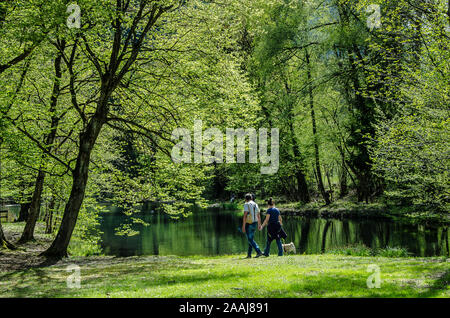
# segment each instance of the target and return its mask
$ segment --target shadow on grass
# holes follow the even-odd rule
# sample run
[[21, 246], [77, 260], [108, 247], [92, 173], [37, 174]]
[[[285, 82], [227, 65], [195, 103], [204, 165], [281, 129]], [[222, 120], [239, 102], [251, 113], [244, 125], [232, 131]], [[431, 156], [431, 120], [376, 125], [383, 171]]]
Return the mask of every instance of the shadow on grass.
[[438, 293], [447, 289], [450, 284], [450, 269], [447, 269], [433, 284], [426, 292], [420, 293], [420, 297], [435, 297], [439, 294]]
[[[128, 264], [119, 264], [119, 266], [105, 269], [97, 268], [81, 269], [81, 289], [68, 289], [65, 280], [73, 273], [65, 273], [65, 269], [60, 267], [54, 269], [53, 276], [44, 263], [39, 267], [31, 268], [26, 270], [0, 274], [0, 280], [4, 282], [9, 280], [7, 287], [8, 296], [17, 297], [89, 297], [92, 293], [100, 296], [118, 292], [147, 294], [152, 288], [191, 285], [201, 285], [205, 283], [217, 281], [230, 281], [247, 278], [248, 273], [218, 273], [202, 271], [207, 265], [178, 263], [170, 264], [148, 263], [144, 264]], [[195, 272], [183, 272], [183, 270], [195, 270]]]
[[[183, 289], [168, 296], [170, 297], [189, 297], [192, 293], [192, 289], [196, 289], [197, 286], [203, 286], [206, 284], [211, 284], [217, 282], [225, 282], [236, 281], [247, 278], [250, 274], [246, 272], [244, 273], [220, 273], [200, 271], [180, 273], [164, 271], [162, 269], [157, 271], [151, 271], [147, 273], [137, 270], [129, 270], [124, 273], [121, 272], [121, 279], [107, 280], [106, 284], [98, 281], [96, 278], [88, 278], [83, 280], [83, 284], [88, 285], [98, 293], [102, 293], [107, 294], [119, 292], [126, 292], [136, 293], [141, 297], [153, 292], [152, 288], [169, 288], [174, 287]], [[150, 297], [155, 297], [160, 295], [150, 295]], [[166, 296], [168, 291], [166, 290]]]
[[8, 291], [13, 293], [12, 297], [34, 297], [35, 295], [30, 295], [30, 291], [39, 291], [39, 286], [46, 286], [50, 282], [54, 280], [52, 277], [50, 277], [46, 271], [41, 269], [32, 269], [34, 268], [28, 270], [11, 272], [0, 276], [1, 281], [6, 281], [5, 277], [6, 278], [13, 279], [14, 283], [8, 286]]
[[387, 298], [398, 297], [419, 297], [419, 292], [411, 287], [402, 287], [396, 284], [381, 281], [380, 288], [369, 288], [366, 282], [367, 276], [363, 275], [356, 275], [353, 277], [338, 277], [327, 275], [322, 275], [319, 277], [307, 277], [301, 282], [291, 284], [288, 288], [290, 293], [296, 293], [300, 296], [305, 297], [349, 297], [362, 298], [383, 297]]

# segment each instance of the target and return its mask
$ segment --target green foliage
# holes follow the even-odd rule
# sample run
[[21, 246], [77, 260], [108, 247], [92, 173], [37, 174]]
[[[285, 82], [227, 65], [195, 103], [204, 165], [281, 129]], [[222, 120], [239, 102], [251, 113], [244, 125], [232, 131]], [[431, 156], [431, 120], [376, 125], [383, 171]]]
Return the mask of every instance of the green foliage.
[[[205, 206], [206, 200], [202, 197], [211, 167], [204, 165], [174, 164], [170, 158], [172, 130], [179, 127], [191, 128], [195, 119], [202, 119], [206, 127], [240, 127], [251, 126], [255, 120], [255, 110], [258, 106], [253, 90], [240, 68], [242, 57], [232, 51], [236, 44], [242, 20], [235, 13], [241, 6], [228, 6], [200, 1], [191, 1], [180, 6], [178, 1], [166, 0], [151, 4], [167, 6], [164, 19], [159, 19], [146, 37], [138, 58], [109, 99], [108, 123], [102, 131], [91, 155], [91, 163], [83, 210], [80, 214], [71, 251], [78, 254], [85, 250], [89, 253], [98, 253], [97, 249], [83, 247], [95, 245], [96, 235], [88, 232], [95, 226], [95, 201], [107, 201], [132, 214], [142, 202], [151, 201], [163, 202], [161, 208], [175, 218], [186, 216], [192, 205]], [[114, 44], [114, 19], [119, 19], [123, 30], [131, 30], [136, 12], [130, 7], [126, 14], [120, 15], [115, 1], [77, 1], [82, 10], [82, 26], [80, 30], [66, 28], [66, 5], [64, 1], [56, 0], [44, 3], [15, 1], [15, 7], [2, 2], [1, 13], [6, 7], [6, 18], [0, 29], [1, 47], [0, 66], [22, 51], [13, 49], [27, 43], [33, 47], [33, 53], [0, 75], [0, 87], [2, 158], [9, 173], [1, 176], [1, 185], [7, 185], [1, 197], [20, 202], [30, 200], [36, 171], [43, 170], [47, 173], [42, 200], [47, 202], [56, 198], [58, 202], [57, 226], [71, 190], [71, 173], [77, 161], [79, 143], [78, 136], [85, 131], [86, 125], [95, 113], [103, 82], [102, 73], [110, 72], [105, 67]], [[53, 90], [55, 82], [54, 60], [57, 54], [63, 54], [60, 85], [63, 89], [55, 96]], [[54, 145], [45, 145], [54, 117], [59, 119]], [[139, 39], [139, 31], [128, 39], [122, 33], [121, 44], [135, 45]], [[125, 66], [131, 54], [125, 50], [117, 68]], [[48, 107], [56, 96], [55, 108]], [[244, 113], [239, 112], [245, 107], [249, 111]], [[141, 222], [136, 217], [133, 222]]]
[[[378, 44], [371, 44], [381, 58], [371, 71], [375, 82], [380, 77], [391, 84], [386, 90], [380, 93], [399, 110], [393, 117], [385, 112], [377, 126], [377, 133], [372, 152], [376, 172], [387, 182], [387, 196], [400, 203], [421, 205], [428, 209], [449, 212], [450, 184], [448, 167], [450, 163], [448, 154], [450, 135], [448, 113], [450, 98], [449, 84], [450, 70], [448, 63], [450, 58], [448, 37], [445, 30], [448, 25], [448, 17], [444, 2], [431, 2], [419, 1], [417, 6], [412, 7], [408, 1], [396, 1], [398, 12], [414, 12], [416, 15], [387, 15], [383, 21], [386, 32], [380, 36], [385, 44], [395, 35], [405, 53], [395, 55]], [[399, 70], [395, 77], [385, 73], [391, 71], [384, 67], [387, 59], [397, 65]]]
[[[383, 194], [391, 204], [414, 205], [437, 212], [449, 212], [449, 125], [448, 106], [450, 102], [449, 68], [448, 9], [443, 1], [372, 0], [300, 1], [270, 0], [232, 0], [224, 4], [198, 0], [183, 2], [168, 0], [155, 1], [150, 4], [168, 8], [143, 39], [132, 30], [138, 2], [131, 2], [128, 10], [116, 10], [117, 1], [76, 1], [82, 9], [82, 25], [80, 30], [67, 28], [66, 0], [0, 1], [0, 113], [1, 199], [22, 203], [30, 202], [38, 170], [46, 173], [42, 198], [43, 203], [56, 202], [55, 219], [58, 226], [72, 188], [72, 174], [80, 151], [79, 136], [85, 132], [87, 123], [96, 115], [104, 87], [105, 74], [121, 69], [126, 71], [107, 97], [105, 121], [90, 156], [89, 178], [71, 252], [77, 254], [96, 254], [98, 234], [89, 232], [95, 227], [98, 202], [107, 202], [121, 208], [131, 216], [146, 202], [159, 202], [162, 210], [174, 218], [186, 217], [193, 205], [206, 206], [206, 199], [228, 198], [233, 192], [239, 200], [245, 192], [255, 192], [259, 198], [276, 196], [289, 201], [314, 201], [305, 207], [322, 205], [320, 184], [336, 198], [338, 192], [356, 194], [357, 200], [367, 202]], [[204, 128], [280, 128], [280, 168], [276, 175], [260, 175], [259, 164], [174, 164], [170, 158], [171, 134], [174, 128], [192, 128], [194, 120], [203, 120]], [[382, 7], [382, 27], [372, 30], [367, 29], [365, 8], [374, 2]], [[114, 47], [124, 47], [128, 45], [115, 66], [109, 64]], [[130, 51], [141, 39], [143, 44], [135, 62]], [[119, 228], [122, 234], [135, 234], [130, 223]], [[62, 57], [60, 76], [54, 67], [58, 56]], [[113, 23], [121, 22], [120, 37]], [[138, 217], [131, 217], [131, 223], [143, 223]], [[143, 30], [145, 22], [140, 20], [137, 30]], [[52, 132], [55, 140], [46, 144]]]
[[98, 214], [105, 210], [100, 206], [91, 198], [87, 198], [84, 202], [83, 207], [80, 212], [68, 251], [72, 256], [84, 256], [101, 255], [100, 240], [102, 233], [98, 229], [99, 221]]

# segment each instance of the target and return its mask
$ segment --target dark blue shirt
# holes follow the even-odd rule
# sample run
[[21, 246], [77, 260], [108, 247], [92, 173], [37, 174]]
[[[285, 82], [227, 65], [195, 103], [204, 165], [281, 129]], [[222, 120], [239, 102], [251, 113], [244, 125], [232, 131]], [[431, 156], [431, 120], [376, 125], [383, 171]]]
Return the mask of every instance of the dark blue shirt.
[[279, 222], [279, 218], [280, 212], [277, 208], [271, 208], [267, 210], [266, 215], [270, 215], [269, 222], [269, 224], [273, 223], [277, 223]]

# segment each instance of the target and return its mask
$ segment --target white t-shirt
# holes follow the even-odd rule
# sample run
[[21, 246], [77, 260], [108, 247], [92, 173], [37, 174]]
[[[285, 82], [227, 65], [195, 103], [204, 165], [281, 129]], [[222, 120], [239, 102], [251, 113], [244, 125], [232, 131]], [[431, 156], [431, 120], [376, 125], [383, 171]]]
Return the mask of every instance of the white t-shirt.
[[253, 221], [253, 222], [257, 222], [257, 213], [261, 212], [260, 211], [258, 205], [252, 200], [250, 201], [245, 203], [244, 206], [244, 212], [246, 212], [251, 213]]

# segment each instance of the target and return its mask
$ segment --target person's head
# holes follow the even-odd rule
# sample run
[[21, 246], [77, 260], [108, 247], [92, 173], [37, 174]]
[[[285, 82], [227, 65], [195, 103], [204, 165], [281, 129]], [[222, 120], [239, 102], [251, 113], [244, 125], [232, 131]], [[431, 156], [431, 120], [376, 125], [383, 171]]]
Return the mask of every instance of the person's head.
[[273, 207], [275, 204], [275, 202], [272, 197], [267, 201], [267, 205], [270, 207]]
[[252, 200], [255, 201], [256, 200], [256, 196], [253, 192], [251, 195], [252, 195]]
[[252, 198], [252, 194], [248, 193], [245, 195], [245, 198], [246, 202], [251, 201], [253, 197]]

